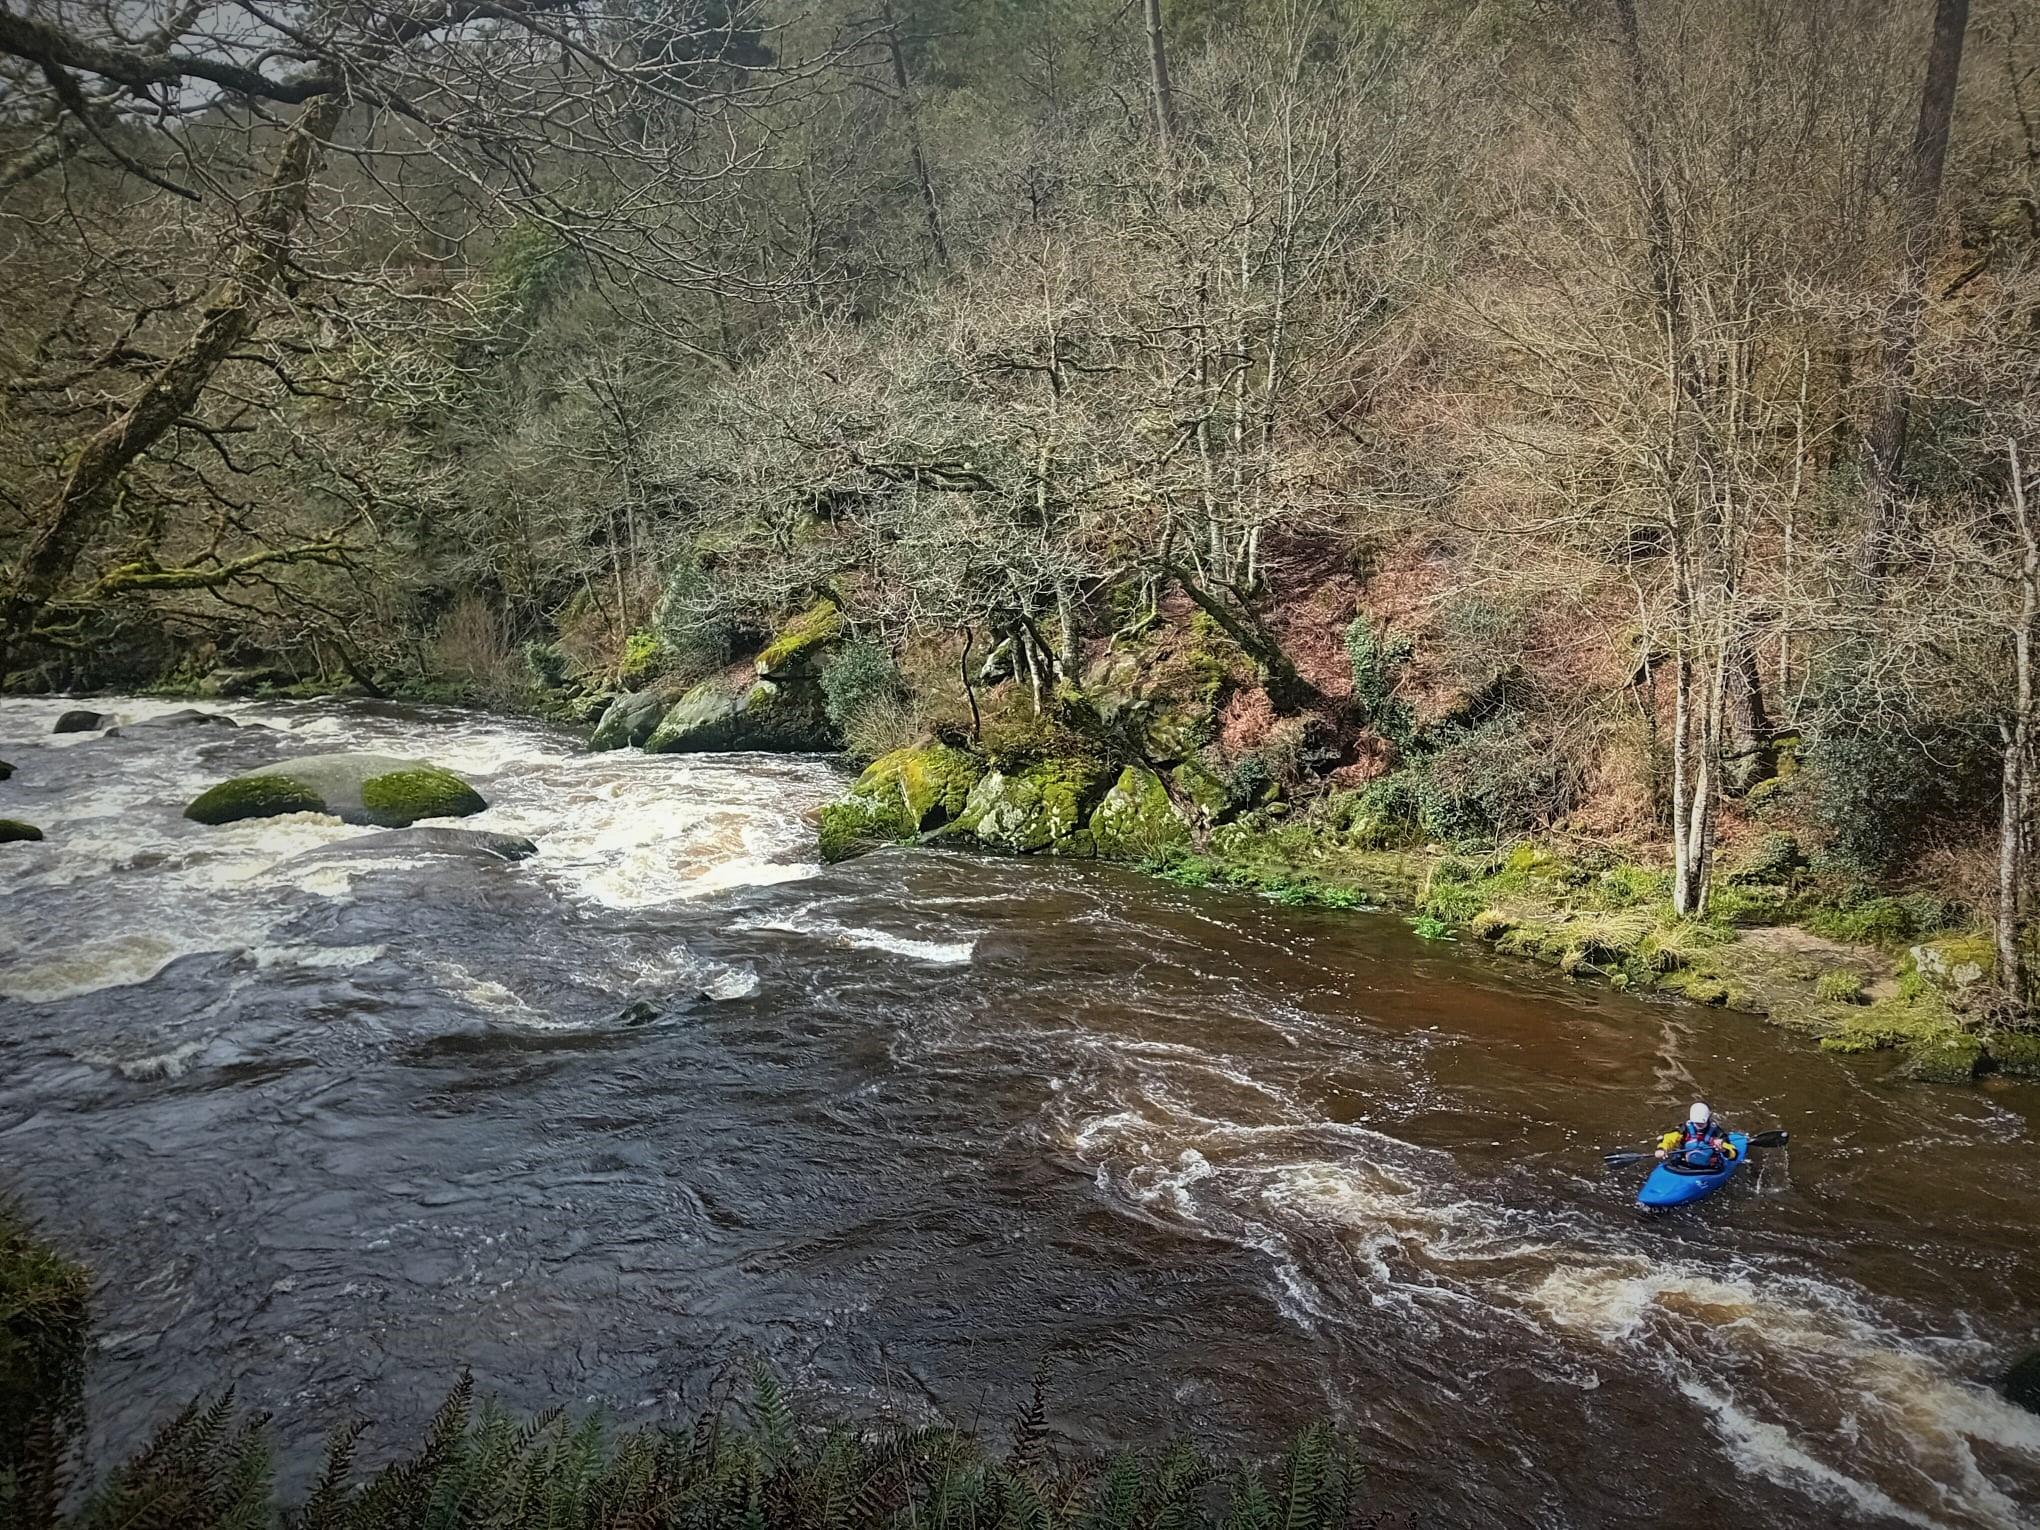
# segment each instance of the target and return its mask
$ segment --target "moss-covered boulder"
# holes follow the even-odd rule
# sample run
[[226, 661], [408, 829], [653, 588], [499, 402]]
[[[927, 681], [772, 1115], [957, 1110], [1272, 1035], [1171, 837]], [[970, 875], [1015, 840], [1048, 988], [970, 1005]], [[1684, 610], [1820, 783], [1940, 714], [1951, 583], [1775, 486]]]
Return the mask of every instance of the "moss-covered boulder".
[[905, 839], [946, 826], [963, 814], [972, 789], [985, 773], [982, 764], [967, 752], [938, 744], [898, 749], [873, 762], [862, 774], [844, 800], [825, 809], [820, 820], [820, 848], [824, 861], [841, 861], [874, 844]]
[[1056, 756], [1009, 771], [996, 771], [984, 777], [973, 789], [957, 824], [988, 848], [1015, 853], [1095, 854], [1095, 846], [1087, 825], [1091, 813], [1115, 779], [1098, 760], [1076, 756]]
[[641, 744], [648, 753], [695, 753], [740, 750], [804, 752], [830, 749], [837, 743], [816, 686], [796, 680], [735, 683], [728, 677], [716, 677], [691, 689], [666, 711]]
[[1129, 765], [1121, 773], [1090, 816], [1089, 826], [1096, 853], [1102, 857], [1136, 862], [1160, 859], [1172, 852], [1190, 847], [1191, 831], [1171, 801], [1163, 783], [1151, 770]]
[[1986, 1060], [1986, 1050], [1981, 1037], [1969, 1032], [1953, 1030], [1917, 1041], [1906, 1047], [1900, 1071], [1903, 1077], [1919, 1082], [1936, 1083], [1970, 1083], [1982, 1069]]
[[298, 812], [326, 813], [350, 823], [400, 828], [423, 819], [466, 816], [486, 810], [487, 803], [463, 778], [437, 765], [378, 754], [354, 753], [304, 757], [264, 768], [214, 786], [186, 807], [185, 816], [201, 823], [218, 824]]
[[44, 837], [43, 831], [39, 828], [23, 821], [7, 818], [0, 818], [0, 843], [41, 841]]
[[833, 601], [825, 598], [817, 602], [788, 622], [755, 658], [755, 671], [760, 678], [770, 680], [816, 677], [821, 653], [842, 634], [844, 623], [842, 613]]
[[590, 750], [602, 751], [641, 746], [654, 732], [674, 700], [670, 693], [655, 687], [617, 695], [610, 701], [600, 717], [590, 741]]
[[1995, 966], [1995, 955], [1990, 938], [1979, 933], [1941, 937], [1914, 945], [1908, 952], [1913, 968], [1923, 980], [1946, 993], [1960, 995], [1968, 994], [1991, 976]]
[[1179, 665], [1155, 662], [1154, 656], [1129, 649], [1115, 649], [1089, 667], [1083, 677], [1083, 690], [1099, 720], [1151, 762], [1161, 765], [1183, 760], [1215, 736], [1215, 690], [1201, 685]]
[[927, 832], [955, 820], [964, 810], [971, 792], [985, 772], [983, 764], [965, 751], [940, 744], [898, 749], [874, 762], [860, 775], [851, 795], [894, 807], [905, 833]]
[[56, 721], [51, 732], [55, 734], [69, 734], [99, 731], [115, 721], [111, 715], [83, 709], [65, 711]]
[[1984, 1042], [1990, 1062], [1998, 1071], [2017, 1077], [2040, 1079], [2040, 1032], [1997, 1030], [1986, 1034]]

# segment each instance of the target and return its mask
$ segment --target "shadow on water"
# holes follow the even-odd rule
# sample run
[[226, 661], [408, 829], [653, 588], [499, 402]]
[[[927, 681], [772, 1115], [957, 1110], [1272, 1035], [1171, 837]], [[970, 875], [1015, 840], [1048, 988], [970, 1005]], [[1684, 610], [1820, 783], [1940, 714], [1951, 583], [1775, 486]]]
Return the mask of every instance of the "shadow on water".
[[[1773, 1524], [2026, 1525], [2040, 1499], [2040, 1425], [1979, 1384], [2040, 1326], [2031, 1089], [1912, 1092], [1739, 1017], [1629, 999], [1414, 938], [1397, 918], [1293, 910], [1090, 867], [894, 852], [818, 869], [805, 819], [841, 782], [825, 761], [587, 755], [545, 731], [437, 710], [234, 703], [240, 734], [48, 738], [55, 704], [0, 702], [11, 811], [45, 825], [46, 844], [9, 847], [10, 895], [0, 916], [0, 1153], [49, 1226], [100, 1271], [99, 1450], [128, 1449], [180, 1398], [228, 1380], [277, 1417], [300, 1470], [343, 1415], [418, 1424], [463, 1364], [515, 1406], [599, 1401], [631, 1420], [701, 1403], [720, 1364], [749, 1349], [836, 1404], [1009, 1417], [1044, 1356], [1058, 1429], [1089, 1445], [1188, 1431], [1215, 1445], [1263, 1450], [1320, 1414], [1354, 1431], [1385, 1501], [1439, 1524], [1614, 1525], [1667, 1515], [1762, 1516]], [[219, 774], [308, 749], [424, 754], [473, 776], [494, 806], [465, 825], [534, 839], [540, 854], [521, 864], [306, 818], [203, 830], [177, 814]], [[1699, 1213], [1644, 1221], [1598, 1152], [1651, 1135], [1695, 1096], [1795, 1140]]]

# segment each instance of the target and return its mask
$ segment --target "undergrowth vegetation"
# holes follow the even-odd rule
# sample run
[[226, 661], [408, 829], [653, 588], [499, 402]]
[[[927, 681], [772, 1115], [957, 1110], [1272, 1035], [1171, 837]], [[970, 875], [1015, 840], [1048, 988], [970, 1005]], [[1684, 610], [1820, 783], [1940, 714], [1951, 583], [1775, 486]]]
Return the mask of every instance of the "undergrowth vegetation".
[[824, 1425], [802, 1415], [768, 1371], [758, 1369], [740, 1399], [727, 1391], [689, 1425], [615, 1432], [596, 1416], [576, 1418], [556, 1408], [524, 1420], [479, 1397], [473, 1379], [463, 1376], [413, 1449], [371, 1474], [355, 1470], [366, 1429], [350, 1426], [333, 1438], [324, 1469], [301, 1503], [281, 1502], [263, 1418], [236, 1413], [231, 1394], [181, 1412], [142, 1452], [107, 1476], [74, 1511], [59, 1511], [52, 1495], [6, 1504], [20, 1530], [246, 1530], [277, 1525], [299, 1530], [655, 1530], [660, 1527], [796, 1530], [1131, 1530], [1135, 1526], [1249, 1530], [1328, 1530], [1349, 1523], [1359, 1485], [1351, 1450], [1323, 1425], [1305, 1429], [1279, 1462], [1216, 1464], [1186, 1445], [1080, 1462], [1061, 1461], [1052, 1450], [1039, 1385], [1005, 1449], [949, 1424]]
[[[765, 1366], [726, 1373], [692, 1421], [618, 1430], [599, 1414], [572, 1415], [558, 1407], [521, 1419], [482, 1395], [464, 1374], [416, 1441], [396, 1448], [357, 1421], [331, 1436], [323, 1468], [301, 1497], [281, 1493], [267, 1415], [240, 1410], [231, 1391], [190, 1404], [161, 1427], [147, 1445], [92, 1484], [78, 1480], [79, 1389], [87, 1354], [89, 1276], [36, 1236], [12, 1207], [0, 1203], [0, 1530], [571, 1530], [1134, 1530], [1331, 1530], [1350, 1523], [1361, 1492], [1351, 1447], [1322, 1424], [1302, 1430], [1279, 1461], [1214, 1461], [1185, 1442], [1105, 1457], [1060, 1451], [1052, 1440], [1042, 1374], [1002, 1441], [946, 1423], [823, 1419], [802, 1410]], [[388, 1463], [370, 1471], [358, 1464], [364, 1446]]]

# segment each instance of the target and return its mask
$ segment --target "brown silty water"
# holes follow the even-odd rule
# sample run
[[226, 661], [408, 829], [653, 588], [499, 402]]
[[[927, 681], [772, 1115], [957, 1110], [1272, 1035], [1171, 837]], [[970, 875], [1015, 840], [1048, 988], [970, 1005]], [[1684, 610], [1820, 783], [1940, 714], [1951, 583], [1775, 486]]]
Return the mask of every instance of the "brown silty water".
[[[892, 851], [822, 870], [806, 817], [842, 784], [828, 761], [589, 754], [546, 730], [461, 713], [326, 704], [228, 704], [242, 725], [50, 737], [59, 703], [0, 702], [1, 809], [49, 832], [0, 861], [0, 1162], [51, 1232], [99, 1272], [94, 1450], [124, 1452], [191, 1394], [229, 1382], [266, 1409], [300, 1473], [334, 1422], [365, 1414], [393, 1444], [430, 1411], [463, 1364], [512, 1406], [583, 1402], [637, 1423], [684, 1410], [734, 1355], [760, 1353], [827, 1407], [1009, 1417], [1044, 1360], [1054, 1422], [1074, 1446], [1139, 1444], [1184, 1431], [1219, 1449], [1268, 1450], [1302, 1420], [1330, 1415], [1355, 1437], [1377, 1502], [1425, 1524], [1591, 1526], [1730, 1516], [1778, 1525], [2030, 1526], [2040, 1505], [2040, 1424], [1984, 1384], [2040, 1332], [2038, 1089], [1918, 1090], [1735, 1015], [1618, 996], [1413, 935], [1397, 916], [1303, 911], [1081, 865]], [[307, 816], [207, 830], [178, 816], [203, 786], [258, 762], [345, 747], [428, 757], [471, 775], [494, 806], [459, 826], [530, 835], [540, 854], [514, 865], [459, 836], [392, 835]], [[1599, 1153], [1651, 1137], [1699, 1096], [1744, 1128], [1789, 1127], [1794, 1140], [1695, 1212], [1645, 1219], [1631, 1205], [1639, 1172], [1605, 1173]], [[111, 707], [136, 720], [171, 705], [136, 700]]]

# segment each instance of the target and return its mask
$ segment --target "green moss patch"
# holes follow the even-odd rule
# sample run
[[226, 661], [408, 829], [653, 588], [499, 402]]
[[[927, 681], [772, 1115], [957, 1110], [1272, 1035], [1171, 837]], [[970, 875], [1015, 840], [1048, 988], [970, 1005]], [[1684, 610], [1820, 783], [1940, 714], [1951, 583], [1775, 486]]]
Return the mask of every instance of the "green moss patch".
[[424, 765], [368, 778], [361, 785], [362, 808], [370, 821], [384, 827], [401, 828], [421, 819], [465, 816], [486, 810], [487, 802], [460, 777], [440, 767]]
[[44, 837], [43, 831], [38, 827], [20, 820], [0, 818], [0, 843], [42, 841]]
[[807, 672], [819, 651], [843, 632], [843, 614], [832, 600], [822, 599], [787, 623], [758, 655], [755, 664], [757, 674], [763, 677], [779, 677], [796, 671]]
[[204, 792], [184, 809], [185, 818], [211, 826], [299, 812], [325, 813], [325, 798], [308, 786], [280, 775], [250, 775], [223, 782]]

